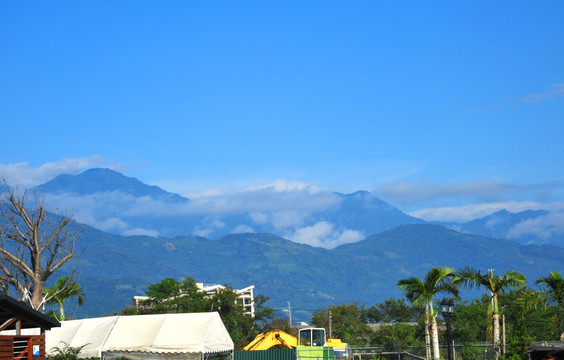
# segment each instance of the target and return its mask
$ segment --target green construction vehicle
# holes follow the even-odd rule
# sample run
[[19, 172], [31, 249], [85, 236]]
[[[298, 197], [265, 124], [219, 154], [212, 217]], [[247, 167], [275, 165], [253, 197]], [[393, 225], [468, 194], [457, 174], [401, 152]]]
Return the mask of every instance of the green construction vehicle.
[[353, 356], [350, 347], [347, 343], [343, 343], [340, 339], [326, 339], [325, 330], [324, 328], [305, 328], [299, 329], [298, 344], [297, 349], [298, 353], [298, 357], [300, 360], [319, 359], [327, 360], [340, 359], [349, 359]]

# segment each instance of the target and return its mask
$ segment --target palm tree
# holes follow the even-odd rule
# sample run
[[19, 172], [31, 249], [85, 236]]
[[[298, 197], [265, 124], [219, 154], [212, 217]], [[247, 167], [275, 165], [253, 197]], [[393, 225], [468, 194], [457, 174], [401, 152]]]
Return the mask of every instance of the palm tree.
[[498, 294], [512, 288], [526, 285], [526, 277], [522, 273], [512, 270], [506, 271], [502, 277], [495, 274], [493, 270], [489, 269], [485, 275], [478, 270], [466, 267], [457, 271], [455, 275], [454, 283], [463, 285], [470, 289], [474, 287], [479, 288], [483, 286], [490, 291], [490, 308], [492, 316], [493, 334], [493, 342], [494, 354], [497, 360], [500, 354], [500, 332]]
[[546, 288], [545, 292], [554, 300], [556, 301], [558, 308], [557, 316], [558, 318], [558, 330], [561, 334], [560, 336], [561, 340], [564, 340], [564, 281], [560, 273], [556, 271], [550, 271], [550, 276], [542, 277], [537, 279], [536, 284], [544, 284]]
[[63, 304], [68, 298], [75, 297], [77, 298], [79, 306], [84, 305], [85, 297], [84, 289], [77, 283], [71, 282], [71, 278], [67, 276], [61, 276], [52, 287], [48, 287], [43, 291], [46, 296], [46, 304], [48, 305], [56, 302], [59, 307], [59, 316], [57, 316], [55, 312], [55, 318], [59, 321], [65, 321], [65, 316]]
[[433, 300], [434, 296], [440, 293], [447, 293], [458, 297], [458, 288], [452, 283], [451, 279], [454, 274], [455, 270], [449, 267], [433, 267], [426, 275], [424, 280], [414, 277], [399, 280], [397, 286], [403, 290], [407, 299], [415, 306], [425, 307], [426, 332], [428, 332], [430, 324], [433, 347], [433, 359], [440, 359], [439, 348], [438, 331], [436, 319], [438, 314], [438, 308], [436, 311], [433, 306]]

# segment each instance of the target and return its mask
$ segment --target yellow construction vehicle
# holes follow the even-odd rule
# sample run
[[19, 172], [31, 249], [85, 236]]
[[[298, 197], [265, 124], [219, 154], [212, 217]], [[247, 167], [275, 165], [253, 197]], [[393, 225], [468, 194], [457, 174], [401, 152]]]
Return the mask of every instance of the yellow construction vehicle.
[[343, 342], [339, 339], [326, 339], [324, 328], [304, 328], [299, 330], [299, 337], [297, 338], [283, 331], [276, 329], [269, 332], [257, 335], [253, 341], [243, 348], [243, 350], [253, 351], [258, 350], [266, 350], [274, 348], [284, 349], [285, 348], [292, 349], [297, 347], [297, 351], [298, 359], [302, 359], [306, 360], [313, 359], [350, 359], [352, 355], [349, 344]]
[[339, 339], [327, 339], [326, 345], [327, 347], [331, 347], [333, 348], [333, 352], [335, 359], [349, 359], [352, 357], [352, 353], [349, 344], [343, 342]]
[[273, 348], [290, 348], [288, 349], [296, 348], [297, 344], [297, 338], [280, 330], [276, 329], [262, 334], [257, 335], [253, 341], [243, 348], [245, 350], [265, 350]]

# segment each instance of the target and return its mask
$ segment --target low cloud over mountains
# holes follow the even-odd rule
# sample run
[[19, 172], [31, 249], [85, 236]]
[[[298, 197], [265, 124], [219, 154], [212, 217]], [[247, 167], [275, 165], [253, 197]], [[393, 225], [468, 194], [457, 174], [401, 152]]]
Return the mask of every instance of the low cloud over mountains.
[[[146, 235], [154, 237], [197, 236], [216, 238], [233, 233], [271, 233], [301, 243], [318, 247], [333, 248], [343, 244], [356, 242], [374, 234], [405, 224], [424, 223], [425, 211], [415, 211], [408, 215], [378, 198], [374, 193], [361, 191], [350, 194], [342, 194], [321, 190], [308, 184], [280, 181], [264, 186], [251, 188], [231, 194], [219, 194], [189, 199], [166, 191], [156, 186], [150, 186], [112, 170], [94, 168], [78, 175], [63, 175], [34, 188], [45, 195], [48, 206], [74, 210], [74, 217], [78, 221], [108, 232], [123, 235]], [[466, 232], [519, 240], [523, 242], [551, 242], [564, 245], [561, 212], [545, 212], [523, 217], [492, 233], [486, 230], [492, 226], [493, 217], [481, 223], [482, 230], [462, 224], [444, 223], [446, 226]], [[490, 208], [489, 216], [497, 208]], [[456, 209], [444, 209], [453, 213]]]

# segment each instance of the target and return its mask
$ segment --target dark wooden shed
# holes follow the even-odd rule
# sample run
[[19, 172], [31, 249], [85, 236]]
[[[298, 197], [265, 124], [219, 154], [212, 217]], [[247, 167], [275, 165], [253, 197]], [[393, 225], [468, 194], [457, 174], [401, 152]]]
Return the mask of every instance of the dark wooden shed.
[[[60, 326], [59, 322], [33, 309], [22, 302], [16, 300], [4, 294], [0, 294], [0, 360], [11, 359], [42, 360], [46, 359], [45, 344], [45, 331]], [[38, 335], [22, 335], [22, 329], [38, 329]]]

